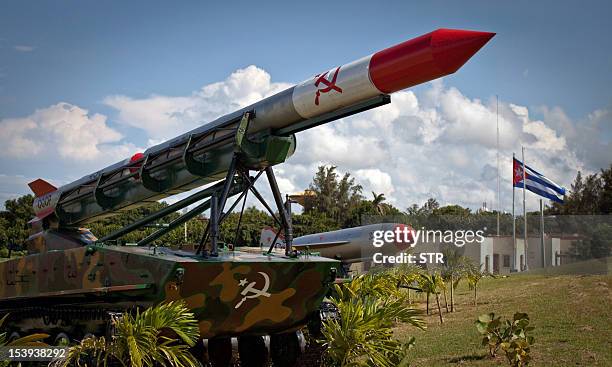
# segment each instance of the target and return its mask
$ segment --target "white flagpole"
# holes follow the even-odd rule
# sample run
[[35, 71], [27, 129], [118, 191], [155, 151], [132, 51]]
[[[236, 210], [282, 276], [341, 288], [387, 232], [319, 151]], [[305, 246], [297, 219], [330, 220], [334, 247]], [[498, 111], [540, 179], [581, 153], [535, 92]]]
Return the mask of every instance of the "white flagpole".
[[523, 176], [523, 205], [524, 227], [524, 248], [525, 256], [524, 254], [525, 262], [525, 270], [529, 270], [528, 263], [528, 247], [527, 228], [527, 224], [526, 201], [526, 170], [525, 153], [524, 155], [525, 150], [523, 145], [522, 150]]
[[498, 193], [497, 198], [497, 236], [500, 237], [500, 217], [501, 205], [500, 184], [500, 172], [499, 149], [499, 126], [498, 109], [499, 111], [498, 104], [498, 97], [496, 94], [496, 113], [497, 135], [497, 189]]
[[512, 172], [512, 217], [513, 225], [512, 229], [513, 247], [513, 252], [512, 257], [513, 255], [512, 264], [512, 268], [516, 271], [517, 267], [516, 266], [516, 233], [515, 210], [515, 197], [514, 174], [514, 167], [515, 155], [513, 152], [513, 156], [512, 165], [513, 165]]

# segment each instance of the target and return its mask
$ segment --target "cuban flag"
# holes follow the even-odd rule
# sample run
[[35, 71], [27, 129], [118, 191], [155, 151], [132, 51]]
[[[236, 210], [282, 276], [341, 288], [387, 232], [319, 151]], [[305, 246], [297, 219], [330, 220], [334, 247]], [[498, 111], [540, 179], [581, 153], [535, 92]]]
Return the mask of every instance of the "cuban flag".
[[[528, 166], [525, 166], [525, 173], [526, 189], [538, 195], [559, 203], [563, 203], [566, 190], [560, 186]], [[523, 164], [514, 157], [513, 166], [513, 186], [516, 187], [523, 188]]]

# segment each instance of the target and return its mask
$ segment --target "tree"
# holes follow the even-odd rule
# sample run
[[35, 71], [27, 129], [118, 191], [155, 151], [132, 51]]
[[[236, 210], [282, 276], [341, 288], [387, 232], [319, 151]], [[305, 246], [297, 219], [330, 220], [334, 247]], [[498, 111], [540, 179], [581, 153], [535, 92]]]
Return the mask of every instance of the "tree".
[[589, 215], [598, 214], [612, 214], [612, 164], [607, 169], [603, 169], [598, 173], [590, 175], [585, 178], [578, 172], [569, 192], [565, 197], [565, 201], [563, 204], [557, 203], [553, 203], [546, 211], [547, 214], [557, 214], [574, 215], [585, 214]]
[[434, 209], [433, 208], [432, 214], [437, 215], [445, 215], [464, 216], [468, 216], [471, 214], [471, 210], [469, 208], [465, 208], [458, 205], [446, 205], [448, 206], [441, 207]]
[[310, 213], [294, 214], [292, 216], [293, 233], [295, 237], [303, 236], [305, 235], [330, 231], [340, 229], [340, 226], [331, 218], [329, 218], [323, 214], [315, 211], [308, 212]]
[[603, 168], [601, 171], [600, 176], [602, 184], [599, 200], [599, 212], [603, 214], [612, 214], [612, 163], [609, 168], [604, 170]]
[[19, 245], [23, 244], [29, 235], [27, 224], [34, 216], [34, 211], [32, 206], [34, 197], [31, 195], [25, 195], [15, 199], [10, 199], [5, 202], [5, 206], [6, 210], [0, 218], [0, 241], [1, 239], [0, 246], [3, 244], [12, 245]]
[[598, 223], [587, 229], [588, 238], [581, 241], [581, 246], [576, 246], [575, 250], [583, 252], [577, 252], [578, 257], [582, 259], [599, 258], [603, 258], [611, 256], [612, 246], [612, 225], [605, 223]]
[[337, 166], [320, 166], [309, 187], [309, 190], [315, 193], [313, 199], [306, 201], [304, 211], [306, 213], [319, 212], [330, 218], [334, 219], [341, 227], [350, 227], [358, 224], [358, 218], [356, 211], [360, 204], [362, 199], [362, 186], [355, 183], [355, 179], [349, 173], [345, 173], [340, 179], [336, 171]]
[[179, 367], [186, 366], [193, 367], [201, 365], [189, 351], [189, 347], [193, 347], [199, 339], [199, 330], [197, 321], [182, 301], [160, 304], [148, 309], [141, 313], [139, 311], [134, 315], [127, 312], [118, 317], [112, 319], [115, 332], [111, 339], [107, 340], [103, 337], [91, 337], [83, 339], [80, 343], [70, 348], [66, 358], [54, 362], [54, 366], [79, 366], [87, 359], [95, 361], [94, 365], [107, 365], [107, 363], [117, 362], [124, 366], [133, 366], [138, 367], [159, 365]]
[[423, 205], [419, 207], [416, 203], [407, 208], [406, 213], [411, 216], [426, 216], [432, 214], [435, 210], [439, 208], [440, 206], [438, 202], [435, 198], [429, 198]]
[[[427, 300], [429, 300], [429, 294], [434, 294], [436, 299], [437, 306], [439, 315], [440, 323], [443, 324], [443, 319], [439, 300], [439, 296], [440, 292], [444, 286], [444, 283], [441, 276], [436, 273], [429, 274], [423, 273], [425, 274], [421, 274], [422, 281], [421, 282], [421, 289], [427, 293]], [[429, 301], [427, 303], [427, 312], [428, 310], [428, 305]]]
[[380, 215], [384, 215], [386, 211], [385, 203], [384, 202], [386, 199], [384, 193], [376, 194], [373, 190], [372, 192], [373, 197], [372, 204], [373, 206], [377, 211]]
[[233, 243], [238, 246], [259, 246], [259, 242], [261, 231], [264, 227], [277, 226], [273, 219], [268, 213], [258, 209], [254, 205], [245, 209], [243, 213], [238, 237], [236, 239], [236, 231], [238, 228], [238, 222], [240, 218], [240, 213], [236, 212], [230, 213], [225, 220], [221, 223], [219, 237], [224, 242]]
[[450, 311], [454, 313], [454, 290], [465, 273], [466, 267], [472, 262], [469, 258], [461, 255], [456, 247], [452, 246], [447, 246], [442, 249], [442, 252], [444, 260], [444, 267], [442, 272], [442, 276], [445, 281], [449, 282], [450, 286], [450, 303], [451, 307]]
[[466, 275], [470, 289], [473, 289], [474, 293], [474, 305], [477, 306], [477, 287], [479, 282], [488, 272], [481, 270], [482, 265], [477, 265], [473, 263], [468, 263], [467, 268]]

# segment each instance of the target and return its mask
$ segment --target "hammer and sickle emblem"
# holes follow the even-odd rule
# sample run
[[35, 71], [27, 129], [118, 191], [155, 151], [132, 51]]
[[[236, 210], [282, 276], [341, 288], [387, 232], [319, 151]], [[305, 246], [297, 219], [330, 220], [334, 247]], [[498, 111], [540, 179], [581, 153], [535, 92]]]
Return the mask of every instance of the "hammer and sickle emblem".
[[256, 298], [262, 296], [270, 298], [271, 294], [267, 292], [270, 284], [270, 280], [268, 275], [263, 272], [258, 272], [264, 279], [264, 288], [260, 289], [255, 288], [256, 282], [250, 282], [249, 284], [246, 278], [242, 279], [239, 283], [240, 286], [244, 288], [241, 294], [243, 296], [239, 303], [234, 307], [237, 309], [248, 299]]
[[316, 93], [315, 100], [315, 105], [319, 106], [319, 98], [322, 93], [327, 93], [333, 90], [338, 91], [336, 92], [343, 93], [342, 89], [336, 85], [336, 82], [340, 67], [337, 67], [330, 82], [327, 78], [328, 72], [323, 73], [325, 74], [319, 74], [315, 76], [315, 86], [318, 87], [321, 83], [325, 85], [325, 88], [319, 88]]

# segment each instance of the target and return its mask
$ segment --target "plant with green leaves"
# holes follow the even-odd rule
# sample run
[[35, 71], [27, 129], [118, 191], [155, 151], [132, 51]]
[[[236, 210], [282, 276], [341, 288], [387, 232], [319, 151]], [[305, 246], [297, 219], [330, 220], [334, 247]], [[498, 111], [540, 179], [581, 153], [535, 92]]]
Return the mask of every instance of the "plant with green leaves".
[[[406, 274], [395, 269], [373, 269], [368, 273], [359, 275], [353, 278], [349, 283], [345, 283], [343, 288], [344, 292], [342, 297], [347, 297], [343, 300], [347, 300], [359, 297], [370, 296], [381, 298], [396, 299], [400, 298], [405, 299], [407, 295], [401, 287], [405, 280]], [[341, 295], [335, 293], [336, 298]]]
[[323, 322], [323, 337], [321, 341], [326, 348], [325, 357], [327, 364], [333, 366], [377, 366], [386, 367], [407, 365], [406, 355], [408, 350], [414, 343], [414, 338], [410, 338], [407, 342], [403, 343], [393, 338], [392, 326], [397, 322], [407, 323], [421, 329], [425, 329], [425, 324], [419, 316], [421, 312], [415, 309], [406, 307], [406, 300], [403, 292], [397, 292], [385, 293], [392, 288], [397, 288], [396, 278], [389, 272], [385, 271], [380, 273], [364, 275], [356, 278], [350, 283], [335, 286], [335, 294], [331, 300], [337, 307], [340, 315], [340, 319], [330, 319]]
[[421, 280], [420, 284], [422, 291], [427, 293], [427, 314], [429, 311], [429, 298], [430, 294], [434, 294], [436, 299], [440, 323], [443, 324], [443, 320], [440, 303], [439, 297], [441, 293], [445, 286], [444, 282], [440, 274], [436, 273], [428, 274], [425, 273], [420, 275], [421, 276]]
[[[444, 260], [444, 265], [441, 274], [445, 283], [448, 282], [450, 286], [450, 312], [455, 312], [454, 295], [454, 291], [457, 287], [460, 281], [466, 276], [468, 268], [473, 264], [470, 258], [461, 255], [457, 248], [454, 246], [449, 246], [442, 249], [442, 252]], [[446, 286], [443, 290], [445, 301], [446, 299]]]
[[[50, 336], [48, 334], [38, 333], [11, 340], [7, 337], [7, 332], [2, 332], [0, 335], [0, 347], [13, 347], [36, 346], [46, 346], [46, 344], [42, 341]], [[0, 328], [9, 316], [9, 314], [5, 314], [0, 320]], [[10, 362], [6, 361], [0, 361], [0, 367], [9, 366]]]
[[468, 282], [469, 288], [473, 290], [473, 297], [475, 307], [477, 304], [477, 288], [478, 284], [482, 278], [488, 275], [488, 272], [482, 270], [482, 265], [478, 266], [474, 263], [470, 263], [467, 267], [466, 272], [466, 277]]
[[201, 366], [198, 360], [188, 351], [199, 339], [199, 331], [197, 321], [182, 301], [160, 304], [133, 315], [127, 312], [112, 318], [114, 332], [110, 340], [100, 337], [90, 337], [83, 340], [77, 345], [70, 348], [66, 358], [55, 362], [53, 366], [82, 366], [93, 365], [98, 366], [119, 363], [124, 366], [130, 366], [139, 367], [160, 365], [178, 367], [190, 367]]
[[411, 289], [416, 291], [421, 292], [421, 290], [418, 286], [421, 278], [420, 274], [424, 271], [421, 268], [413, 264], [400, 264], [402, 265], [393, 268], [390, 272], [393, 276], [397, 283], [397, 289], [405, 289], [406, 293], [407, 303], [410, 304], [411, 302], [410, 293]]
[[494, 357], [500, 348], [503, 350], [510, 365], [514, 367], [527, 366], [531, 360], [530, 351], [530, 347], [534, 342], [534, 337], [528, 334], [535, 328], [529, 325], [530, 322], [528, 314], [518, 312], [513, 315], [513, 319], [502, 321], [500, 316], [496, 317], [494, 313], [484, 314], [480, 316], [476, 322], [476, 326], [479, 333], [483, 335], [482, 346], [488, 346], [490, 356]]

